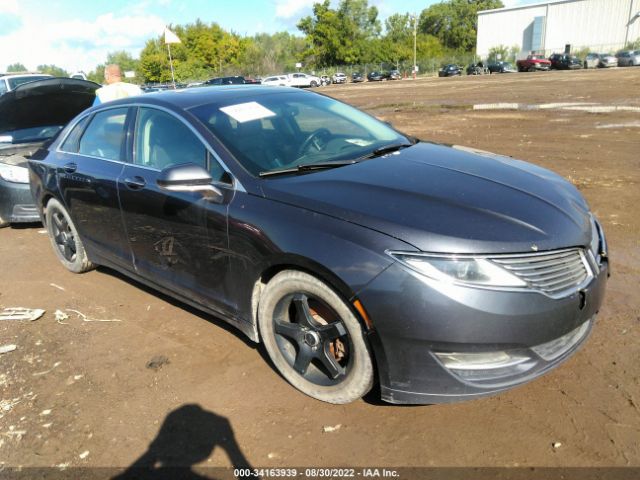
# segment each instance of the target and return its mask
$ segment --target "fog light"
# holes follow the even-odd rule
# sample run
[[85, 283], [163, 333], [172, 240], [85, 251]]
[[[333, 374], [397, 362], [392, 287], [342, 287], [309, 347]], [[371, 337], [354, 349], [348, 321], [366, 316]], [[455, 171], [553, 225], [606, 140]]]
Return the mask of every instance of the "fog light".
[[561, 356], [567, 352], [577, 344], [581, 340], [585, 337], [591, 324], [591, 320], [588, 320], [575, 329], [561, 337], [546, 343], [535, 346], [530, 349], [546, 361], [551, 361]]
[[504, 351], [499, 351], [495, 352], [469, 353], [434, 353], [446, 368], [456, 370], [488, 370], [506, 368], [516, 366], [531, 359], [522, 355], [510, 354]]

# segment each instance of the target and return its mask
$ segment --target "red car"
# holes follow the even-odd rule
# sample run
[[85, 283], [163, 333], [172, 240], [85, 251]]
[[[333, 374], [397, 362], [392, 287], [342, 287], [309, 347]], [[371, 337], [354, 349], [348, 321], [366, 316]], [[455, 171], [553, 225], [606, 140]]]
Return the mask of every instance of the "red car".
[[551, 66], [551, 62], [542, 55], [535, 55], [530, 55], [525, 59], [519, 60], [515, 63], [519, 72], [523, 72], [527, 71], [531, 72], [540, 71], [540, 70], [545, 71], [550, 70]]

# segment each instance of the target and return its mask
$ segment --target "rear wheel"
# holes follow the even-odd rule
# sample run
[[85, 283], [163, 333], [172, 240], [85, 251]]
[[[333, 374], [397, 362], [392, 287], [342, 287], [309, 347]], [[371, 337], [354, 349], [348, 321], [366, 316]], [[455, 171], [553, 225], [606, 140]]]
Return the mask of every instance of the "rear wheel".
[[370, 352], [361, 325], [349, 307], [333, 290], [320, 280], [306, 273], [288, 270], [277, 274], [268, 284], [260, 300], [258, 320], [261, 337], [269, 356], [280, 373], [295, 387], [304, 393], [319, 400], [335, 404], [344, 404], [359, 399], [369, 391], [373, 384], [373, 365]]
[[47, 229], [54, 251], [63, 265], [69, 270], [75, 273], [83, 273], [96, 267], [88, 258], [84, 246], [68, 213], [62, 204], [54, 198], [47, 203], [45, 216]]

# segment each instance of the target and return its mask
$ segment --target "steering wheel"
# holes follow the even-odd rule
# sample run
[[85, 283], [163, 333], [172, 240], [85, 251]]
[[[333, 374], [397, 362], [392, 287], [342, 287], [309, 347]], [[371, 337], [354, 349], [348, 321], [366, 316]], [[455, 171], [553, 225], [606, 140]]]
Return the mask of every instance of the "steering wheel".
[[298, 155], [300, 156], [306, 153], [312, 145], [317, 151], [321, 151], [326, 146], [326, 142], [322, 141], [323, 137], [327, 138], [331, 136], [331, 132], [326, 128], [318, 128], [309, 134], [308, 136], [301, 145], [298, 150]]

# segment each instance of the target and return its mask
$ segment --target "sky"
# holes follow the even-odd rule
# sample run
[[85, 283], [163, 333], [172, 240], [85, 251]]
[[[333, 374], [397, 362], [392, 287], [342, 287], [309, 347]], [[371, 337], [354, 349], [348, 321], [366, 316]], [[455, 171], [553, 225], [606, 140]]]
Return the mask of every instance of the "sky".
[[[137, 56], [147, 40], [162, 34], [165, 25], [190, 23], [199, 18], [205, 22], [216, 22], [226, 29], [245, 35], [286, 30], [292, 33], [298, 32], [295, 26], [300, 18], [311, 13], [313, 0], [85, 0], [0, 0], [0, 73], [9, 65], [18, 61], [31, 70], [42, 64], [55, 64], [70, 72], [81, 71], [89, 72], [105, 61], [108, 51], [125, 50]], [[377, 6], [382, 20], [394, 13], [419, 12], [439, 0], [369, 0], [369, 5]], [[540, 0], [502, 0], [508, 6], [535, 2]]]

